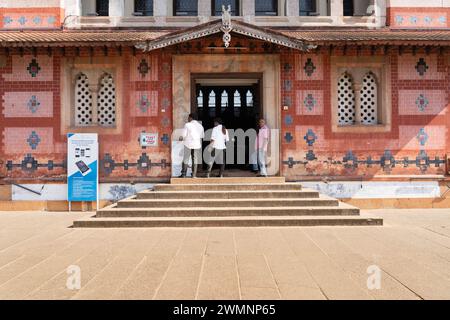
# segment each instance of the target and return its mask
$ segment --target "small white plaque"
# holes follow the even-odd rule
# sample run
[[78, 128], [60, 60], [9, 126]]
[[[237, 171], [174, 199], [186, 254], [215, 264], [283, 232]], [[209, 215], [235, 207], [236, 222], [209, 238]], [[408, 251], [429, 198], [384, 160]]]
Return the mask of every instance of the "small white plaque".
[[158, 133], [141, 133], [140, 138], [140, 143], [141, 147], [157, 147], [158, 145]]

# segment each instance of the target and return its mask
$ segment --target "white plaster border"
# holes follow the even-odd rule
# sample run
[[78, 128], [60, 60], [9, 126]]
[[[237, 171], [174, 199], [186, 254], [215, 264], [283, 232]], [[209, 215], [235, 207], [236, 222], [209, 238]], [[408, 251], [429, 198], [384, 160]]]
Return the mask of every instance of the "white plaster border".
[[[333, 182], [328, 183], [320, 182], [300, 182], [306, 188], [313, 189], [318, 191], [323, 194], [340, 199], [393, 199], [400, 198], [404, 199], [409, 198], [440, 198], [440, 193], [439, 183], [436, 181], [392, 182], [357, 182], [353, 181]], [[23, 186], [27, 188], [41, 193], [41, 196], [14, 185], [12, 187], [12, 201], [67, 201], [67, 184], [24, 184]], [[125, 198], [147, 189], [150, 189], [155, 185], [143, 183], [134, 184], [120, 183], [102, 183], [100, 186], [100, 200], [116, 201]]]
[[436, 198], [440, 197], [440, 192], [439, 183], [435, 181], [391, 182], [362, 182], [349, 181], [345, 182], [332, 182], [328, 183], [320, 182], [301, 182], [304, 187], [316, 190], [325, 195], [340, 199], [373, 199], [420, 198]]

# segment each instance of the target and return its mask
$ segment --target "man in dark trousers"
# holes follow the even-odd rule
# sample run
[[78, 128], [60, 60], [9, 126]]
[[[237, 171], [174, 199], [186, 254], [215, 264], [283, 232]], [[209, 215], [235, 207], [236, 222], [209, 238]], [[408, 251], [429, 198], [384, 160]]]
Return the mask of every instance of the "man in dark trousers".
[[192, 177], [197, 179], [197, 167], [200, 162], [202, 147], [202, 139], [204, 139], [204, 129], [202, 125], [196, 120], [196, 115], [192, 114], [189, 114], [188, 121], [184, 126], [183, 135], [180, 139], [180, 141], [183, 141], [184, 147], [184, 152], [182, 168], [181, 177], [186, 177], [187, 170], [189, 162], [189, 159], [192, 159]]

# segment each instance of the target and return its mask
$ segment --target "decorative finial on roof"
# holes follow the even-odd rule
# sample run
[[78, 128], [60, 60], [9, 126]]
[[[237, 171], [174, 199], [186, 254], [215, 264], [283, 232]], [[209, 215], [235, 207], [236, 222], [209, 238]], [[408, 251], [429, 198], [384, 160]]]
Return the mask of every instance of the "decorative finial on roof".
[[231, 35], [230, 32], [232, 31], [231, 12], [231, 5], [228, 5], [227, 9], [225, 6], [226, 5], [222, 5], [222, 25], [221, 29], [224, 33], [223, 37], [223, 41], [226, 48], [228, 48], [230, 44], [231, 39]]

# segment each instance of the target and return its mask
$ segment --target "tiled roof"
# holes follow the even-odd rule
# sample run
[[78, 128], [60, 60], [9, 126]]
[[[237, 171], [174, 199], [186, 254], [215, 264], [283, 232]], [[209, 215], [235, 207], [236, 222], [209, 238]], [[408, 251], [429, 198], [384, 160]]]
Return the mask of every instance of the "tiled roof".
[[344, 42], [384, 43], [409, 42], [414, 43], [428, 43], [432, 44], [445, 43], [450, 46], [450, 30], [394, 30], [390, 29], [378, 30], [341, 30], [336, 30], [284, 30], [281, 32], [287, 36], [295, 38], [302, 41], [315, 43]]
[[[0, 46], [82, 46], [119, 44], [126, 45], [132, 45], [141, 42], [146, 42], [151, 43], [154, 39], [159, 41], [168, 35], [176, 35], [184, 32], [180, 29], [172, 33], [168, 31], [106, 31], [31, 31], [0, 31]], [[290, 38], [312, 44], [339, 43], [339, 42], [368, 44], [406, 44], [443, 45], [450, 45], [450, 30], [394, 30], [390, 29], [376, 30], [359, 29], [347, 30], [343, 29], [325, 30], [321, 29], [313, 30], [297, 29], [299, 30], [285, 29], [274, 29], [272, 31]], [[263, 30], [263, 28], [257, 28]]]
[[75, 31], [0, 31], [0, 46], [22, 46], [31, 45], [35, 46], [40, 45], [60, 46], [65, 45], [88, 46], [94, 44], [99, 45], [115, 43], [127, 44], [131, 44], [142, 41], [149, 41], [167, 34], [167, 32], [155, 31]]

